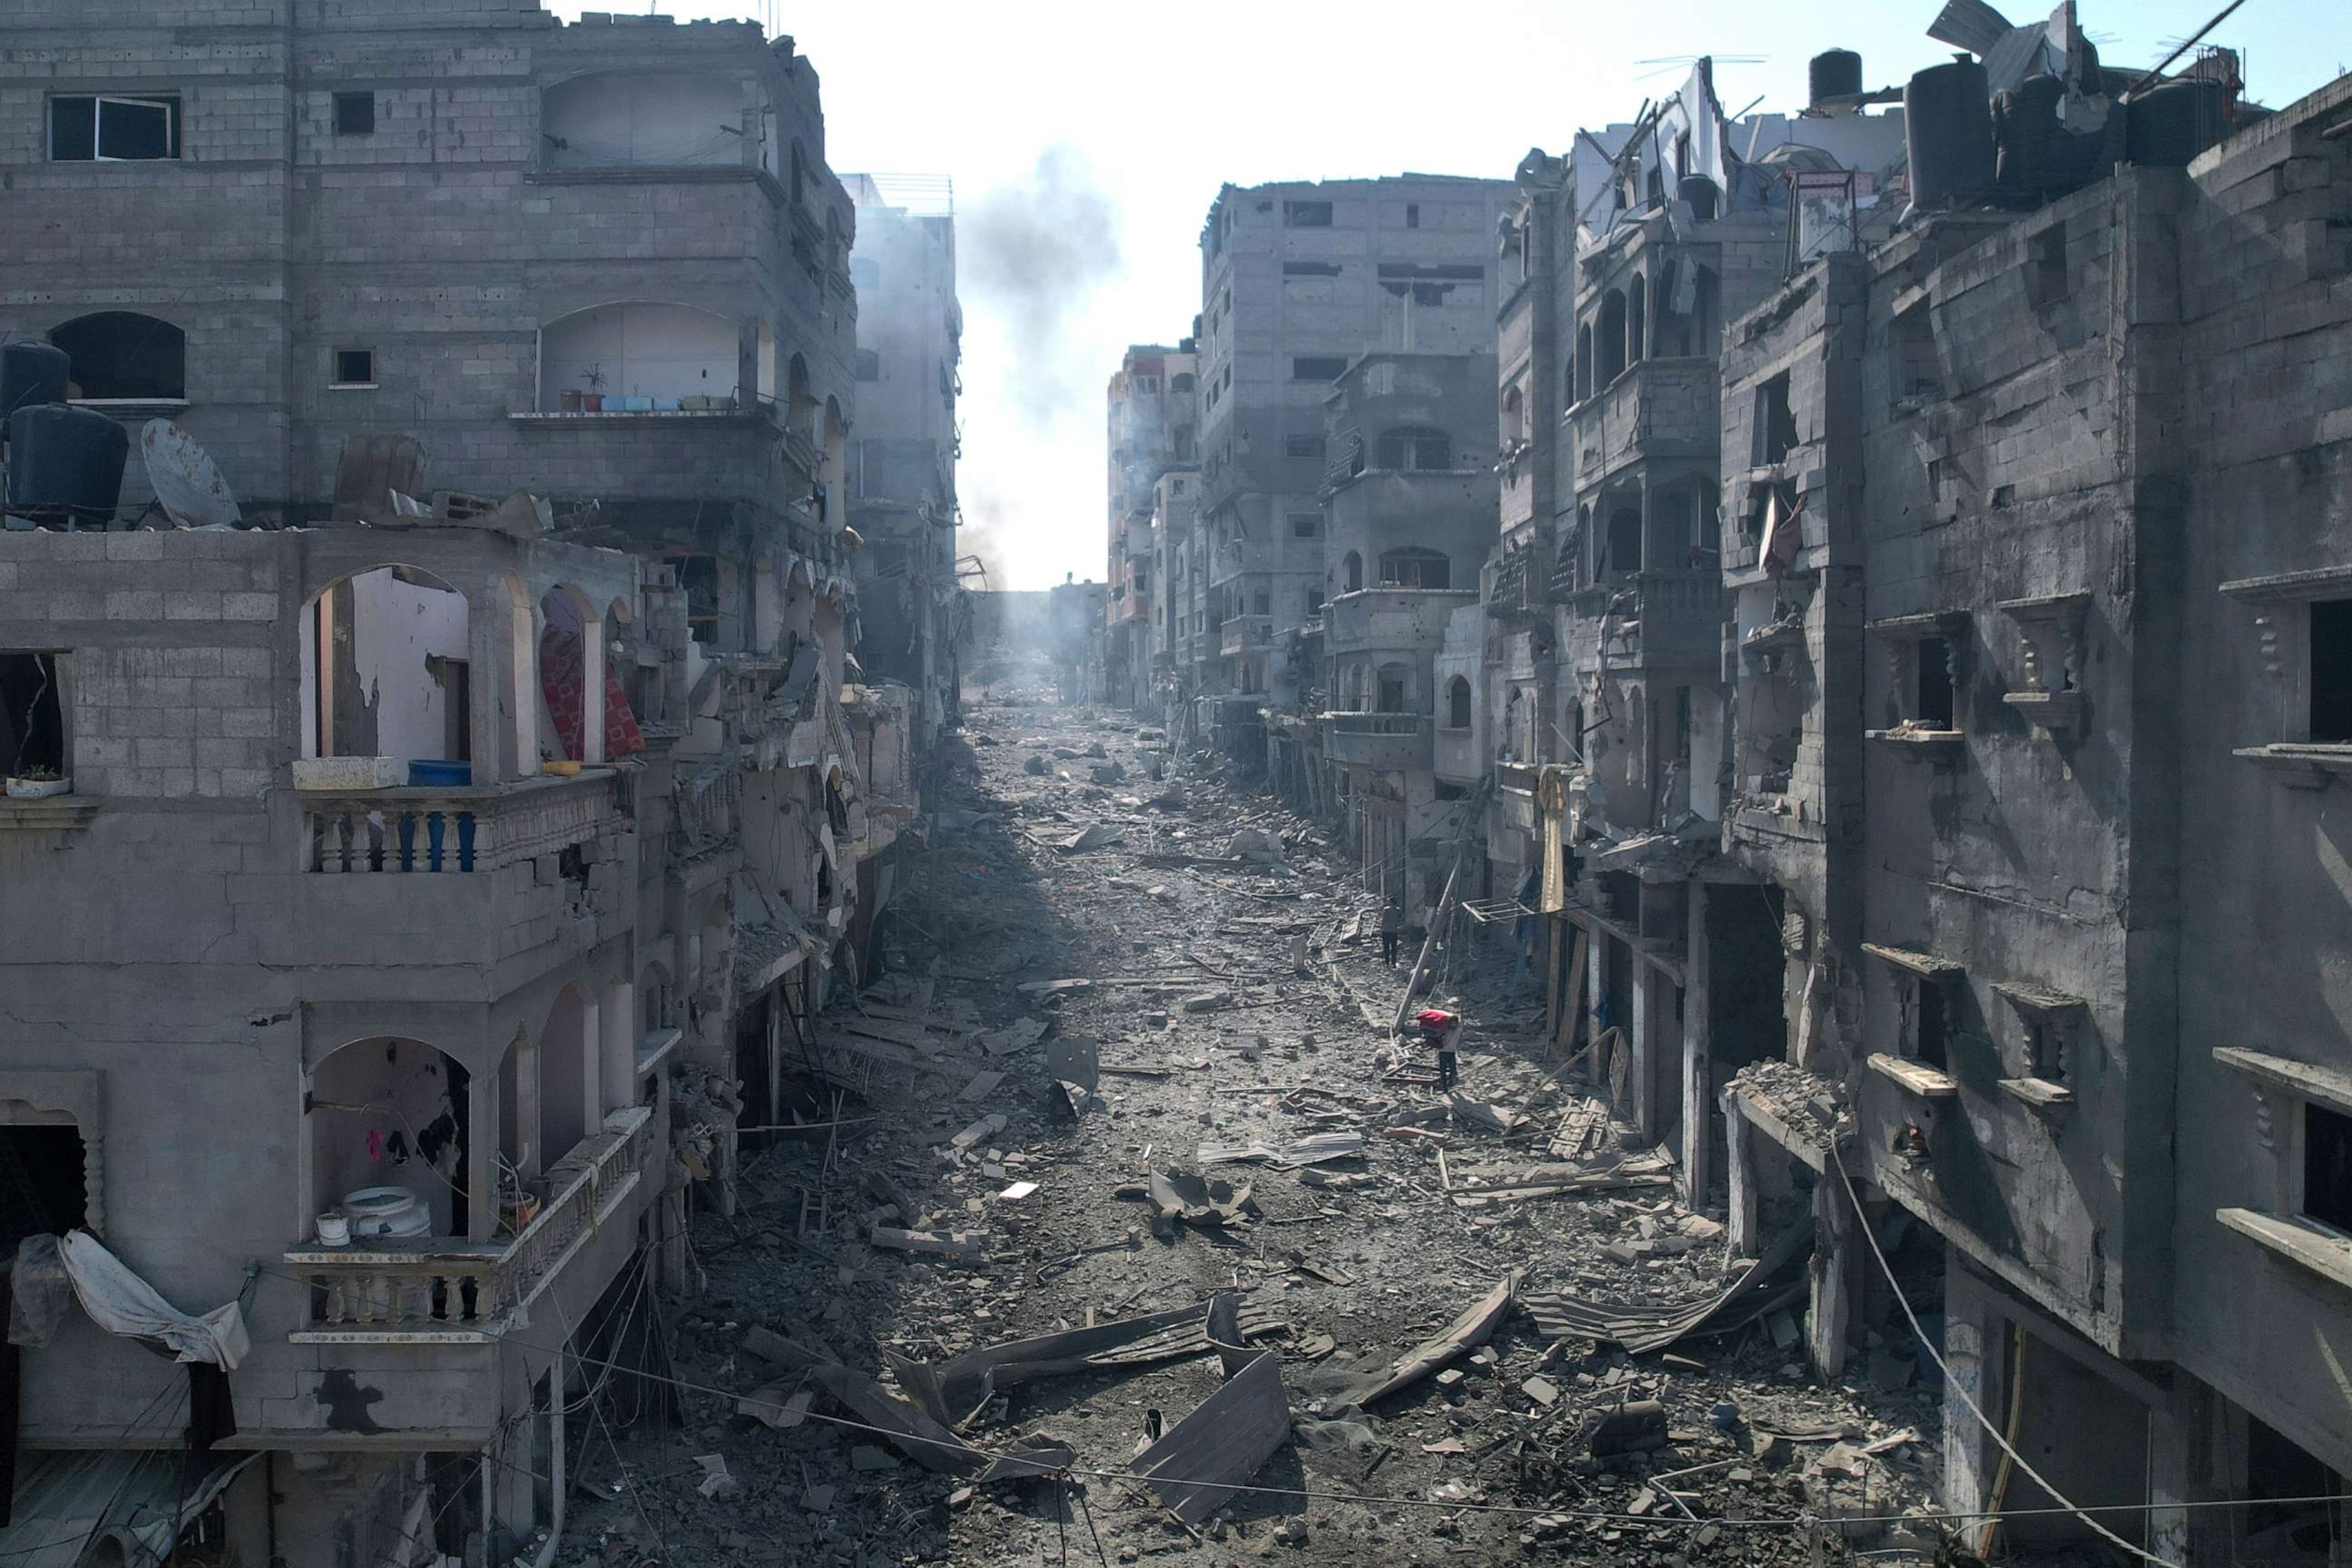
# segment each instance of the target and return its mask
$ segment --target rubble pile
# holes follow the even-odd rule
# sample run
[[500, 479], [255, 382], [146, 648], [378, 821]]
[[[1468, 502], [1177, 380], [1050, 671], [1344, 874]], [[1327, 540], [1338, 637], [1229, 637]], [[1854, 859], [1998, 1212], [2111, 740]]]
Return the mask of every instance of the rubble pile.
[[1523, 1552], [1645, 1562], [1783, 1561], [1937, 1546], [1927, 1521], [1941, 1398], [1889, 1347], [1843, 1385], [1818, 1387], [1801, 1367], [1802, 1255], [1728, 1258], [1723, 1220], [1677, 1203], [1672, 1156], [1633, 1137], [1581, 1067], [1557, 1060], [1507, 958], [1457, 954], [1430, 1000], [1464, 1019], [1459, 1082], [1441, 1089], [1417, 1040], [1390, 1036], [1402, 979], [1365, 933], [1371, 904], [1330, 837], [1126, 722], [1017, 689], [970, 703], [919, 853], [902, 869], [885, 974], [822, 1025], [809, 1052], [808, 1131], [742, 1152], [732, 1214], [698, 1212], [693, 1247], [701, 1292], [669, 1309], [684, 1423], [592, 1424], [568, 1467], [575, 1487], [565, 1563], [1031, 1564], [1061, 1549], [1122, 1563], [1227, 1563], [1248, 1552], [1337, 1565], [1381, 1549], [1482, 1562]]

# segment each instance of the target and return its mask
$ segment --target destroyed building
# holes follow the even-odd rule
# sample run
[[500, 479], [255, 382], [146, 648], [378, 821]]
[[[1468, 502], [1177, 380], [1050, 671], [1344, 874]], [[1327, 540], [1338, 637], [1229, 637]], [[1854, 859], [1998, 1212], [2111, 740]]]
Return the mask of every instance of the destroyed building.
[[1155, 659], [1166, 652], [1169, 580], [1161, 563], [1166, 550], [1160, 529], [1160, 479], [1177, 468], [1191, 468], [1197, 456], [1194, 416], [1197, 360], [1191, 339], [1175, 345], [1131, 345], [1107, 391], [1108, 469], [1108, 622], [1100, 675], [1104, 700], [1139, 710], [1150, 702], [1167, 667]]
[[856, 174], [845, 181], [856, 200], [857, 226], [848, 268], [856, 291], [856, 428], [846, 453], [847, 508], [858, 542], [854, 557], [860, 629], [857, 659], [869, 685], [895, 684], [911, 693], [912, 746], [928, 754], [941, 725], [952, 720], [960, 680], [959, 648], [967, 615], [957, 571], [959, 422], [962, 314], [957, 293], [953, 191], [945, 177]]
[[[1783, 951], [1784, 1060], [1835, 1108], [1832, 1136], [1792, 1126], [1771, 1078], [1730, 1084], [1733, 1224], [1794, 1182], [1811, 1185], [1824, 1272], [1813, 1327], [1815, 1360], [1837, 1363], [1871, 1265], [1858, 1233], [1898, 1205], [1948, 1244], [1943, 1328], [1957, 1389], [2000, 1411], [2053, 1489], [2081, 1505], [2125, 1505], [2110, 1527], [2171, 1561], [2309, 1549], [2323, 1510], [2191, 1510], [2209, 1500], [2325, 1494], [2352, 1465], [2327, 1347], [2346, 1321], [2341, 1091], [2332, 1011], [2305, 966], [2332, 943], [2333, 902], [2284, 848], [2325, 795], [2347, 444], [2334, 428], [2352, 321], [2343, 299], [2346, 83], [2269, 116], [2245, 106], [2226, 55], [2163, 84], [2102, 67], [2064, 9], [2047, 27], [1937, 35], [1984, 55], [1913, 79], [1910, 222], [1884, 244], [1823, 256], [1727, 328], [1723, 388], [1725, 577], [1733, 595], [1738, 723], [1726, 846], [1764, 875]], [[1964, 1511], [1993, 1505], [2001, 1453], [1956, 1397], [1946, 1426], [1947, 1500]], [[2020, 1542], [2084, 1532], [2064, 1516], [2011, 1525]], [[2067, 129], [2020, 157], [2062, 100]], [[2264, 939], [2265, 909], [2293, 909], [2296, 929]]]
[[1381, 179], [1223, 188], [1202, 230], [1202, 312], [1199, 330], [1200, 524], [1206, 558], [1196, 552], [1187, 569], [1205, 575], [1202, 636], [1209, 639], [1199, 680], [1180, 691], [1195, 724], [1234, 754], [1263, 757], [1265, 700], [1275, 668], [1286, 656], [1276, 637], [1315, 616], [1326, 594], [1330, 563], [1318, 492], [1328, 466], [1323, 401], [1333, 382], [1367, 353], [1458, 354], [1486, 348], [1496, 299], [1493, 232], [1508, 188], [1503, 182], [1410, 175]]
[[1300, 798], [1297, 805], [1342, 816], [1367, 881], [1385, 897], [1417, 908], [1436, 902], [1464, 795], [1434, 773], [1434, 732], [1466, 720], [1472, 694], [1459, 677], [1440, 684], [1435, 660], [1453, 615], [1476, 603], [1476, 574], [1490, 546], [1496, 486], [1487, 414], [1495, 364], [1488, 353], [1368, 353], [1338, 378], [1326, 399], [1328, 466], [1322, 490], [1328, 564], [1324, 589], [1313, 592], [1320, 656], [1307, 693], [1276, 691], [1265, 709], [1270, 773], [1307, 792], [1330, 783], [1332, 799]]
[[[919, 805], [920, 748], [952, 708], [952, 603], [934, 595], [917, 663], [861, 676], [849, 463], [859, 319], [849, 264], [856, 208], [827, 167], [814, 70], [753, 25], [591, 14], [569, 26], [524, 0], [474, 0], [395, 14], [367, 6], [0, 8], [17, 48], [0, 70], [21, 132], [0, 153], [25, 235], [0, 256], [0, 321], [22, 365], [56, 352], [56, 384], [11, 390], [8, 528], [0, 538], [0, 689], [9, 799], [0, 806], [0, 876], [22, 907], [53, 910], [0, 952], [15, 1242], [48, 1237], [85, 1305], [97, 1281], [207, 1313], [194, 1379], [130, 1343], [131, 1320], [70, 1312], [21, 1357], [16, 1510], [0, 1550], [45, 1538], [50, 1472], [104, 1456], [110, 1498], [88, 1524], [168, 1548], [175, 1519], [260, 1561], [369, 1562], [424, 1549], [497, 1562], [561, 1531], [563, 1458], [566, 1343], [682, 1279], [694, 1213], [732, 1205], [738, 1121], [772, 1123], [803, 1020], [868, 968], [895, 837]], [[951, 557], [951, 473], [911, 499]]]

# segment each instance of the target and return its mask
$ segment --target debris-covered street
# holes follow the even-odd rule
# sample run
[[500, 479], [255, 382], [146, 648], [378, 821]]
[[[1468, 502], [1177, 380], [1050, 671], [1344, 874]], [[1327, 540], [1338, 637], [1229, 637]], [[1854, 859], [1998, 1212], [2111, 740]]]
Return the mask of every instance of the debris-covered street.
[[699, 1215], [692, 1244], [702, 1287], [674, 1322], [683, 1426], [646, 1419], [613, 1437], [603, 1414], [632, 1380], [620, 1377], [576, 1416], [568, 1563], [1027, 1563], [1077, 1558], [1211, 1563], [1280, 1550], [1300, 1562], [1487, 1560], [1521, 1550], [1633, 1561], [1789, 1561], [1857, 1542], [1933, 1551], [1930, 1528], [1765, 1522], [1895, 1516], [1927, 1501], [1941, 1409], [1896, 1314], [1843, 1386], [1818, 1387], [1801, 1368], [1805, 1268], [1784, 1245], [1759, 1261], [1728, 1257], [1723, 1218], [1681, 1206], [1664, 1152], [1623, 1147], [1582, 1073], [1549, 1058], [1539, 994], [1513, 987], [1507, 932], [1496, 931], [1423, 999], [1463, 1015], [1458, 1086], [1440, 1093], [1432, 1054], [1390, 1034], [1412, 950], [1386, 966], [1360, 883], [1327, 838], [1125, 718], [1056, 703], [1038, 686], [971, 701], [888, 942], [892, 972], [826, 1019], [815, 1056], [840, 1099], [811, 1077], [804, 1132], [744, 1152], [731, 1216]]

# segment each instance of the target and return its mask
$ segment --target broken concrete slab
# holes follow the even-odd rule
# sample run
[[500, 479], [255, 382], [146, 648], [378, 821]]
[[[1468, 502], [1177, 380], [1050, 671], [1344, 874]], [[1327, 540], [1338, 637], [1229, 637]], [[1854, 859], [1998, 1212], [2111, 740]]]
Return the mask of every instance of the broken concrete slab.
[[802, 1425], [814, 1398], [814, 1391], [800, 1385], [799, 1378], [771, 1383], [737, 1400], [737, 1414], [759, 1420], [772, 1430], [791, 1430]]
[[1223, 1226], [1238, 1223], [1250, 1204], [1252, 1189], [1191, 1173], [1171, 1170], [1152, 1172], [1148, 1181], [1149, 1195], [1162, 1218], [1197, 1225]]
[[1367, 1142], [1361, 1134], [1355, 1132], [1330, 1132], [1311, 1135], [1277, 1145], [1259, 1139], [1239, 1143], [1202, 1142], [1196, 1151], [1196, 1162], [1204, 1165], [1231, 1163], [1267, 1163], [1277, 1169], [1297, 1169], [1362, 1154]]
[[966, 1477], [982, 1483], [1017, 1477], [1052, 1474], [1075, 1463], [1075, 1451], [1061, 1444], [1041, 1439], [1021, 1439], [1016, 1453], [994, 1453], [971, 1445], [920, 1409], [888, 1394], [877, 1381], [835, 1362], [812, 1368], [810, 1377], [860, 1420], [880, 1430], [901, 1453], [929, 1469]]
[[1000, 1113], [992, 1113], [974, 1122], [957, 1133], [950, 1142], [950, 1146], [959, 1152], [966, 1152], [975, 1145], [1004, 1131], [1008, 1124], [1007, 1117]]
[[1485, 1297], [1466, 1310], [1447, 1327], [1401, 1358], [1387, 1372], [1369, 1374], [1347, 1389], [1339, 1397], [1345, 1403], [1366, 1406], [1423, 1378], [1464, 1352], [1485, 1342], [1510, 1311], [1524, 1279], [1522, 1270], [1513, 1269]]
[[1130, 1469], [1150, 1483], [1160, 1502], [1187, 1525], [1198, 1525], [1249, 1480], [1290, 1435], [1291, 1422], [1276, 1353], [1258, 1352], [1215, 1393], [1133, 1461]]
[[962, 1264], [976, 1264], [985, 1260], [985, 1247], [980, 1237], [970, 1234], [910, 1230], [877, 1226], [871, 1231], [870, 1243], [877, 1247], [945, 1258]]
[[1122, 826], [1097, 823], [1087, 826], [1061, 844], [1060, 847], [1067, 853], [1081, 853], [1116, 843], [1124, 838], [1127, 829]]

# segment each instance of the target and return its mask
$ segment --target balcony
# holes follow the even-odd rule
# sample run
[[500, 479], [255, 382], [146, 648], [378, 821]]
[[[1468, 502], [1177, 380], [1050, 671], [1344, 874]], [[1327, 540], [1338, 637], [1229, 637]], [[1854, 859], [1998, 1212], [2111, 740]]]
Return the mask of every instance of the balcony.
[[1496, 782], [1499, 789], [1532, 796], [1537, 789], [1541, 769], [1536, 764], [1503, 762], [1496, 764]]
[[1426, 771], [1432, 766], [1433, 717], [1422, 714], [1354, 711], [1327, 713], [1323, 716], [1327, 754], [1336, 763], [1394, 771]]
[[449, 1237], [374, 1240], [362, 1247], [289, 1250], [284, 1260], [310, 1289], [307, 1325], [289, 1334], [290, 1342], [312, 1344], [490, 1343], [505, 1332], [529, 1324], [529, 1307], [601, 1227], [612, 1221], [642, 1182], [654, 1152], [651, 1107], [620, 1109], [546, 1173], [547, 1200], [535, 1216], [507, 1241], [477, 1242]]
[[1274, 622], [1271, 615], [1252, 615], [1229, 617], [1222, 625], [1220, 650], [1223, 656], [1230, 657], [1263, 650], [1270, 646], [1274, 630]]
[[1718, 370], [1714, 360], [1696, 357], [1642, 360], [1570, 411], [1570, 423], [1575, 447], [1579, 486], [1596, 481], [1620, 467], [1647, 457], [1708, 457], [1717, 449], [1720, 439]]
[[548, 778], [500, 785], [446, 789], [395, 788], [347, 793], [301, 792], [305, 824], [303, 870], [317, 873], [395, 875], [479, 874], [590, 842], [623, 825], [617, 773], [598, 768], [568, 779]]
[[1432, 589], [1374, 587], [1339, 595], [1326, 603], [1324, 613], [1328, 648], [1333, 657], [1370, 651], [1433, 653], [1443, 645], [1446, 626], [1454, 610], [1477, 603], [1475, 589]]
[[1605, 652], [1611, 666], [1622, 670], [1714, 668], [1720, 663], [1722, 637], [1727, 611], [1721, 574], [1713, 571], [1677, 569], [1647, 571], [1580, 591], [1570, 602], [1579, 615], [1593, 619], [1612, 609], [1617, 620]]
[[787, 424], [782, 432], [782, 448], [786, 460], [814, 480], [820, 476], [822, 459], [820, 452], [813, 437], [805, 432]]

